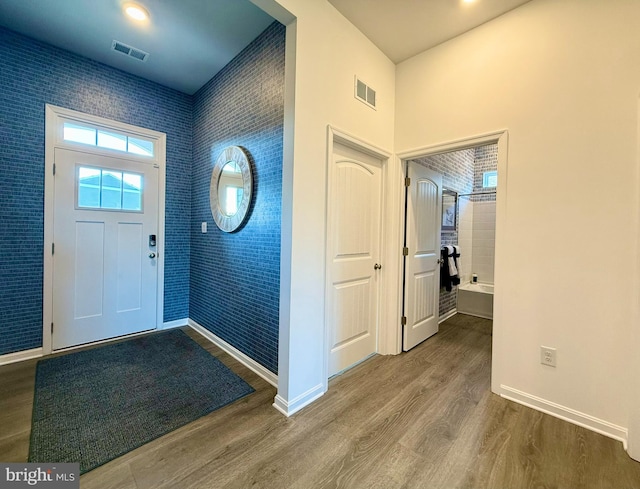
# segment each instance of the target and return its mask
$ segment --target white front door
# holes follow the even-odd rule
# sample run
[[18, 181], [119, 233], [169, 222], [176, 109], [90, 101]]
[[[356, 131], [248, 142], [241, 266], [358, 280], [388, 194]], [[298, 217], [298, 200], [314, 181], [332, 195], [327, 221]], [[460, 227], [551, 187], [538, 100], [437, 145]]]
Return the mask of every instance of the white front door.
[[335, 143], [332, 163], [329, 199], [330, 253], [328, 273], [327, 314], [330, 335], [329, 376], [333, 375], [356, 363], [377, 351], [378, 309], [379, 293], [381, 208], [382, 177], [381, 172], [382, 161], [346, 146]]
[[403, 349], [406, 351], [438, 332], [438, 319], [440, 268], [439, 269], [442, 192], [442, 176], [410, 160], [407, 166], [407, 172], [410, 182], [407, 192], [406, 231], [406, 245], [408, 252], [405, 262], [404, 314], [406, 318], [403, 335]]
[[52, 345], [54, 350], [157, 328], [156, 327], [157, 282], [158, 278], [156, 245], [158, 229], [158, 168], [151, 164], [57, 148], [55, 152], [53, 256], [53, 318]]

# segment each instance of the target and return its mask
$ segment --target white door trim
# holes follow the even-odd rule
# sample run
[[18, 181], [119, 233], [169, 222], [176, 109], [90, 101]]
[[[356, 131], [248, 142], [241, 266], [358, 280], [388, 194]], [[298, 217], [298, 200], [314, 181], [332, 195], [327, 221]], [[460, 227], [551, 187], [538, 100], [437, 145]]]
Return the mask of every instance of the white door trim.
[[[119, 158], [145, 162], [158, 166], [158, 222], [157, 259], [158, 275], [156, 327], [162, 329], [164, 302], [164, 256], [165, 214], [166, 144], [166, 135], [159, 132], [47, 104], [45, 110], [45, 179], [44, 200], [43, 299], [43, 355], [52, 354], [52, 343], [51, 326], [53, 315], [53, 259], [52, 255], [54, 204], [54, 184], [53, 171], [55, 148], [62, 148], [76, 150], [96, 154], [101, 154]], [[65, 142], [62, 137], [61, 124], [62, 119], [69, 119], [155, 140], [155, 154], [153, 158], [138, 156]]]
[[[397, 155], [401, 163], [403, 175], [406, 167], [405, 162], [409, 160], [494, 143], [498, 145], [498, 183], [496, 195], [496, 223], [494, 307], [492, 351], [491, 385], [492, 393], [502, 394], [501, 387], [504, 369], [501, 361], [505, 346], [503, 341], [505, 325], [503, 319], [502, 289], [504, 285], [502, 279], [504, 266], [503, 261], [504, 255], [503, 251], [507, 211], [506, 205], [507, 199], [507, 179], [508, 131], [505, 129], [458, 140], [436, 144], [403, 152]], [[398, 299], [398, 308], [396, 313], [399, 317], [402, 313], [402, 291], [401, 276], [399, 276]], [[401, 327], [397, 327], [395, 334], [399, 345], [401, 346], [402, 331]], [[399, 346], [395, 353], [400, 353], [401, 347]], [[398, 256], [398, 262], [402, 263], [402, 258]], [[399, 219], [404, 220], [404, 214]], [[400, 213], [404, 213], [404, 207]]]
[[[334, 144], [339, 143], [371, 156], [382, 161], [382, 189], [381, 202], [382, 208], [380, 232], [380, 254], [383, 258], [387, 258], [386, 250], [388, 246], [383, 238], [386, 232], [387, 184], [387, 174], [391, 153], [328, 124], [327, 129], [327, 158], [325, 226], [326, 230], [325, 237], [325, 273], [324, 322], [323, 373], [324, 391], [328, 390], [330, 343], [331, 330], [326, 309], [329, 303], [328, 296], [331, 287], [330, 276], [332, 226], [329, 217], [331, 213], [331, 185], [333, 174], [333, 166]], [[385, 328], [385, 317], [388, 308], [385, 300], [379, 300], [379, 322], [377, 351], [380, 351], [380, 334]], [[383, 260], [383, 268], [380, 274], [380, 283], [379, 298], [386, 297], [388, 279]]]
[[[630, 457], [640, 462], [640, 386], [635, 382], [630, 384], [629, 395], [628, 440], [628, 446], [627, 450]], [[640, 348], [640, 300], [636, 299], [634, 315], [635, 319], [631, 326], [631, 339], [629, 353], [630, 363], [629, 367], [631, 373], [637, 375], [640, 371], [640, 356], [633, 353]], [[640, 261], [638, 258], [640, 251], [640, 202], [636, 196], [635, 208], [636, 232], [636, 246], [637, 250], [635, 258], [635, 268], [633, 288], [637, 298], [640, 290]], [[637, 163], [640, 168], [640, 125], [638, 125], [637, 136]], [[640, 99], [638, 99], [637, 116], [637, 120], [640, 121]], [[636, 187], [640, 187], [640, 173], [637, 173]]]

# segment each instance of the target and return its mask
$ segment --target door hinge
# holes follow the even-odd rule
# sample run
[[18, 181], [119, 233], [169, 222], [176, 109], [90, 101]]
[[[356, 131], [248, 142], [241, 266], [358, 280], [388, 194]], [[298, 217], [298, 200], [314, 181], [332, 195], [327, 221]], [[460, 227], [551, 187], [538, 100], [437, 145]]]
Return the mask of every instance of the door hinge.
[[52, 321], [51, 326], [51, 334], [53, 334], [54, 330], [54, 324]]
[[54, 162], [53, 167], [53, 175], [55, 175], [56, 171], [56, 165]]
[[408, 247], [404, 247], [402, 251], [403, 256], [408, 256], [409, 252]]
[[52, 249], [51, 247], [52, 251], [51, 250], [52, 255], [53, 255], [55, 251], [55, 245], [56, 244], [52, 243]]
[[401, 325], [404, 326], [407, 324], [407, 320], [406, 316], [402, 316], [401, 319]]
[[405, 180], [405, 187], [409, 187], [411, 182], [411, 179], [408, 177], [406, 177]]

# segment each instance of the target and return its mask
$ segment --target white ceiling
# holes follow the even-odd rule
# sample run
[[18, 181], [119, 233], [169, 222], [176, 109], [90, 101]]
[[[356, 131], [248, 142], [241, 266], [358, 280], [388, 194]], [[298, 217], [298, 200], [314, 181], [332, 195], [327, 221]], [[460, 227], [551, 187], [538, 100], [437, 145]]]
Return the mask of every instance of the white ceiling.
[[452, 39], [531, 0], [476, 0], [468, 4], [462, 0], [328, 0], [396, 64], [450, 39]]
[[[124, 17], [122, 5], [128, 0], [0, 0], [0, 25], [81, 55], [189, 94], [198, 90], [269, 25], [274, 20], [248, 0], [134, 0], [150, 12], [150, 21], [143, 25]], [[525, 3], [530, 0], [478, 0], [468, 5], [461, 0], [328, 0], [396, 63], [454, 37]], [[142, 62], [110, 50], [113, 39], [149, 53], [148, 61]]]
[[[135, 0], [150, 12], [150, 21], [143, 25], [124, 17], [122, 7], [126, 0], [0, 0], [0, 25], [81, 55], [192, 95], [274, 21], [271, 17], [247, 0]], [[113, 39], [149, 53], [148, 61], [142, 62], [110, 50]]]

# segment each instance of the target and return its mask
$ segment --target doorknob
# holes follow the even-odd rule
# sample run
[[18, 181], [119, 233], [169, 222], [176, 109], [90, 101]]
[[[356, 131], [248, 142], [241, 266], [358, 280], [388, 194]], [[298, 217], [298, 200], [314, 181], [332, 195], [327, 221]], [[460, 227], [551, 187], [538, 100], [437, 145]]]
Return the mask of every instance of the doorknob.
[[156, 257], [156, 253], [152, 252], [150, 252], [148, 256], [152, 259]]
[[377, 262], [374, 266], [374, 270], [378, 270], [382, 268], [382, 265], [381, 264], [377, 264]]

